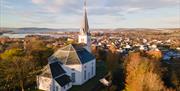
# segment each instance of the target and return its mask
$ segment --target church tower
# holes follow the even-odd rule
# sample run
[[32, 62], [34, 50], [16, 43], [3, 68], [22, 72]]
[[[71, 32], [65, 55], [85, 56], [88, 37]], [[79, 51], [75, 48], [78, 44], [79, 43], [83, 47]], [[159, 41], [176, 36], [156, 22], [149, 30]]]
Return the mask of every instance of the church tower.
[[91, 42], [91, 33], [90, 35], [88, 20], [86, 6], [86, 0], [84, 2], [84, 8], [83, 19], [81, 24], [79, 38], [78, 39], [78, 43], [83, 43], [87, 45], [87, 48], [90, 52]]

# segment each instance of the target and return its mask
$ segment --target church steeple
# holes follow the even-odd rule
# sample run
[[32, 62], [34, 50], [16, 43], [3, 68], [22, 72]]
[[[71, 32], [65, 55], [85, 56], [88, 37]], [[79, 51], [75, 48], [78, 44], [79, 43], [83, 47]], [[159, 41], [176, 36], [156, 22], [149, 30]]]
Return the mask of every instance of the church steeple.
[[88, 45], [86, 47], [89, 52], [91, 52], [90, 48], [91, 50], [91, 37], [89, 29], [88, 19], [87, 14], [86, 1], [87, 0], [84, 0], [84, 6], [83, 19], [81, 24], [79, 37], [78, 42], [78, 43], [82, 43]]
[[90, 34], [89, 30], [89, 26], [88, 21], [87, 13], [86, 0], [84, 0], [84, 7], [83, 18], [80, 29], [80, 34], [82, 35], [86, 35]]

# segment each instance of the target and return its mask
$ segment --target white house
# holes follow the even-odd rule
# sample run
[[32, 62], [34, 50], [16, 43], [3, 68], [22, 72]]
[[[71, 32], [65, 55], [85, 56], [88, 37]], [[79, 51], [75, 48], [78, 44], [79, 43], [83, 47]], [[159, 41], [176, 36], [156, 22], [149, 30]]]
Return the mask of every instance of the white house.
[[145, 50], [144, 45], [140, 45], [139, 50]]
[[[77, 45], [71, 44], [57, 50], [48, 60], [49, 62], [47, 66], [43, 69], [43, 73], [41, 75], [37, 76], [37, 87], [42, 90], [51, 91], [66, 91], [72, 87], [72, 85], [81, 85], [86, 82], [90, 79], [94, 77], [96, 74], [96, 60], [94, 56], [91, 52], [91, 35], [89, 29], [87, 14], [86, 7], [86, 2], [83, 4], [85, 5], [84, 10], [84, 15], [82, 24], [80, 29], [79, 40], [78, 38], [79, 45]], [[80, 45], [84, 44], [83, 45], [83, 46]]]

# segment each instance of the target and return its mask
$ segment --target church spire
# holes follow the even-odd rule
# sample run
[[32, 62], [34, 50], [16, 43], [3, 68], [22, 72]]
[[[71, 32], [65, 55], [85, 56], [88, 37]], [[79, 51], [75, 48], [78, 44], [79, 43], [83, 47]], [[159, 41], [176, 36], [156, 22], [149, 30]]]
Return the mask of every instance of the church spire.
[[88, 19], [87, 14], [86, 4], [86, 0], [84, 0], [84, 5], [83, 18], [80, 29], [80, 35], [79, 33], [78, 43], [82, 43], [88, 45], [85, 47], [90, 53], [91, 51], [91, 37], [89, 29]]
[[86, 8], [87, 10], [86, 5], [86, 0], [84, 0], [84, 7], [83, 20], [81, 24], [81, 26], [80, 31], [81, 35], [88, 35], [89, 33], [89, 27], [87, 13], [87, 12]]

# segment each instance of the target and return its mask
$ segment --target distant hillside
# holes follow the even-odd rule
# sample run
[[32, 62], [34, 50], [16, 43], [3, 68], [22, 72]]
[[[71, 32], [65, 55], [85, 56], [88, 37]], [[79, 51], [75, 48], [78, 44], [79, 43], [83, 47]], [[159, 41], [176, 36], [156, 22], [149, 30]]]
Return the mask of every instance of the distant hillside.
[[175, 30], [180, 31], [180, 28], [118, 28], [113, 31], [158, 31], [156, 30], [161, 31], [170, 31], [168, 30], [172, 31], [171, 30], [175, 31], [177, 31]]
[[[2, 33], [0, 34], [9, 32], [14, 33], [37, 33], [52, 32], [77, 32], [80, 30], [76, 28], [62, 29], [64, 28], [60, 29], [44, 28], [29, 27], [27, 28], [0, 28], [0, 33]], [[148, 31], [155, 32], [159, 31], [158, 32], [160, 31], [167, 32], [180, 31], [180, 28], [159, 28], [155, 29], [149, 28], [119, 28], [115, 29], [90, 29], [91, 31], [100, 32], [124, 32], [129, 31], [127, 32], [134, 31], [140, 31], [138, 32], [143, 31]]]
[[2, 35], [4, 33], [12, 32], [10, 28], [0, 28], [0, 35]]

